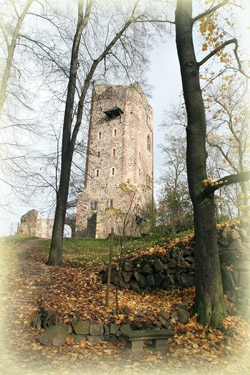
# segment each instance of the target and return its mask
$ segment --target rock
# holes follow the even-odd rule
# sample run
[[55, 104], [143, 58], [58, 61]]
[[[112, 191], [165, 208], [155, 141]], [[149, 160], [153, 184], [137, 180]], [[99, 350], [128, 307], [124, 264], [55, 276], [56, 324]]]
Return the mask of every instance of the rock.
[[227, 225], [223, 230], [221, 236], [225, 239], [227, 239], [228, 235], [230, 231], [230, 229]]
[[38, 329], [36, 328], [41, 328], [42, 326], [41, 314], [37, 314], [31, 318], [31, 325], [32, 327]]
[[113, 284], [117, 284], [118, 278], [118, 271], [113, 269], [111, 271], [110, 282]]
[[134, 330], [138, 330], [143, 328], [143, 322], [139, 321], [134, 321], [136, 322], [132, 322], [131, 326], [132, 324], [132, 329]]
[[242, 247], [242, 244], [240, 239], [236, 239], [238, 240], [234, 240], [229, 246], [228, 249], [231, 250], [236, 250], [241, 251]]
[[160, 273], [156, 273], [154, 277], [155, 279], [155, 283], [156, 287], [159, 287], [162, 283], [163, 279], [164, 281], [164, 276]]
[[57, 347], [63, 345], [67, 340], [67, 336], [65, 328], [61, 326], [53, 325], [49, 327], [40, 335], [39, 341], [42, 345], [49, 346], [55, 346]]
[[125, 262], [124, 265], [124, 270], [127, 271], [133, 271], [133, 265], [131, 263]]
[[232, 303], [236, 303], [237, 299], [236, 296], [236, 292], [233, 290], [224, 290], [224, 294], [226, 294], [229, 301], [234, 302]]
[[167, 271], [168, 269], [168, 264], [166, 264], [168, 263], [164, 264], [163, 269], [163, 271]]
[[57, 326], [60, 327], [65, 330], [66, 335], [68, 335], [72, 333], [72, 327], [70, 325], [63, 323], [57, 323]]
[[120, 283], [120, 288], [123, 289], [129, 289], [130, 287], [130, 283], [128, 283], [124, 282], [121, 278]]
[[237, 251], [231, 250], [226, 250], [220, 253], [220, 263], [223, 264], [230, 264], [234, 263], [238, 258], [239, 260], [239, 255]]
[[169, 278], [169, 283], [173, 285], [175, 284], [175, 281], [173, 276], [171, 275], [169, 275], [168, 280]]
[[111, 323], [110, 328], [110, 333], [111, 335], [115, 335], [117, 334], [120, 327], [119, 326], [119, 325]]
[[125, 315], [129, 315], [130, 314], [130, 310], [128, 306], [125, 306], [122, 311], [122, 314]]
[[75, 333], [76, 334], [82, 335], [86, 335], [89, 334], [90, 327], [90, 323], [87, 321], [83, 321], [79, 319], [75, 322], [72, 321], [72, 326]]
[[178, 314], [178, 319], [180, 323], [185, 323], [183, 324], [187, 323], [190, 317], [190, 315], [188, 311], [184, 309], [180, 308], [177, 308]]
[[164, 266], [160, 259], [156, 259], [153, 266], [154, 266], [154, 268], [156, 272], [160, 272], [162, 271]]
[[87, 339], [86, 340], [86, 335], [77, 335], [73, 333], [71, 333], [71, 337], [74, 341], [76, 343], [80, 343], [82, 341], [86, 341]]
[[175, 269], [177, 264], [176, 265], [176, 261], [174, 259], [170, 259], [168, 266], [170, 268]]
[[230, 232], [230, 233], [229, 237], [233, 240], [236, 240], [240, 238], [240, 235], [238, 231], [234, 229]]
[[194, 257], [192, 256], [187, 256], [185, 259], [186, 261], [190, 263], [194, 263], [195, 261]]
[[170, 315], [167, 311], [163, 310], [160, 311], [158, 316], [164, 318], [166, 321], [170, 319]]
[[143, 274], [148, 275], [152, 274], [153, 273], [153, 269], [152, 268], [149, 264], [145, 264], [141, 271]]
[[88, 342], [93, 343], [93, 344], [98, 343], [103, 341], [103, 337], [101, 336], [92, 336], [88, 335], [86, 338]]
[[132, 329], [130, 325], [131, 324], [125, 324], [121, 326], [120, 330], [120, 334], [123, 334], [131, 331]]
[[150, 286], [155, 286], [155, 279], [153, 274], [149, 275], [147, 275], [146, 280], [147, 280], [147, 284]]
[[163, 280], [162, 289], [164, 290], [168, 290], [169, 288], [169, 278], [168, 280], [167, 278]]
[[225, 238], [220, 238], [218, 241], [219, 248], [220, 247], [224, 248], [224, 247], [228, 246], [229, 243], [228, 242]]
[[176, 304], [177, 309], [178, 308], [183, 308], [181, 309], [187, 310], [188, 307], [188, 303], [186, 302], [183, 302]]
[[145, 288], [147, 286], [147, 282], [145, 277], [144, 275], [140, 273], [139, 276], [138, 283], [140, 288]]
[[176, 322], [178, 319], [178, 315], [179, 317], [178, 312], [179, 311], [175, 311], [171, 313], [171, 319], [174, 319]]
[[122, 273], [124, 282], [126, 283], [130, 283], [129, 282], [132, 276], [132, 272], [127, 272], [123, 271]]
[[95, 324], [90, 324], [90, 327], [89, 332], [91, 336], [102, 336], [104, 332], [104, 330], [103, 325]]
[[40, 310], [41, 312], [41, 324], [42, 328], [46, 328], [53, 325], [56, 325], [58, 321], [58, 318], [54, 310], [45, 310], [42, 306]]
[[135, 280], [132, 280], [130, 284], [131, 285], [131, 289], [135, 292], [140, 294], [141, 292], [141, 290], [138, 284]]
[[223, 286], [223, 290], [235, 290], [236, 285], [234, 280], [232, 272], [229, 270], [224, 266], [222, 266], [221, 269], [222, 280]]
[[195, 281], [195, 277], [188, 274], [182, 274], [180, 277], [180, 281], [182, 286], [186, 287], [190, 287], [194, 285]]
[[166, 256], [161, 255], [160, 258], [161, 262], [165, 264], [168, 262], [168, 257]]

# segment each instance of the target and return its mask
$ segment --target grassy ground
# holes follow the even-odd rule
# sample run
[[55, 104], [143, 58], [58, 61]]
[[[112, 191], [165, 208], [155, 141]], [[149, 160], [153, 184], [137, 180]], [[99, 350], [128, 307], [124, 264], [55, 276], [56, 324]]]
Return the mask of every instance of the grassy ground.
[[[76, 267], [92, 262], [107, 262], [109, 258], [110, 244], [110, 240], [106, 239], [98, 239], [76, 238], [65, 238], [63, 241], [63, 260], [64, 262]], [[123, 246], [123, 255], [140, 251], [154, 245], [160, 237], [152, 236], [144, 238], [139, 237], [131, 239], [125, 239]], [[44, 259], [48, 257], [51, 240], [45, 240], [39, 244], [35, 251], [39, 255], [43, 257]], [[114, 260], [118, 258], [120, 253], [120, 239], [115, 236], [114, 242], [112, 259]]]

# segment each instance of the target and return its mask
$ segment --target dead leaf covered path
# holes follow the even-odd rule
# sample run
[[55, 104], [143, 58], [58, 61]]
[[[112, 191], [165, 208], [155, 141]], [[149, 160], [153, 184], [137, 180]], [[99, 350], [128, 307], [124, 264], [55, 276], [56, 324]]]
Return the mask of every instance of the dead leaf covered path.
[[[105, 342], [97, 344], [84, 343], [76, 344], [70, 340], [60, 348], [42, 347], [38, 341], [39, 330], [30, 327], [30, 319], [41, 303], [46, 307], [55, 309], [62, 321], [68, 322], [74, 315], [97, 322], [120, 321], [126, 318], [120, 314], [116, 316], [110, 314], [111, 309], [104, 309], [103, 304], [106, 286], [101, 283], [101, 278], [98, 274], [100, 267], [92, 264], [87, 267], [73, 268], [67, 265], [52, 268], [47, 266], [44, 261], [33, 251], [40, 239], [26, 241], [9, 249], [1, 249], [1, 318], [1, 345], [0, 374], [35, 375], [60, 374], [65, 375], [73, 373], [90, 375], [99, 374], [148, 374], [191, 375], [200, 374], [237, 375], [250, 374], [250, 343], [249, 328], [246, 322], [238, 317], [228, 318], [225, 322], [227, 329], [226, 334], [200, 326], [194, 317], [186, 325], [178, 324], [175, 329], [176, 336], [171, 343], [170, 352], [166, 354], [147, 350], [141, 355], [124, 354], [122, 342]], [[131, 291], [120, 292], [119, 297], [121, 307], [128, 305], [131, 310], [130, 320], [136, 319], [136, 311], [141, 311], [143, 316], [154, 320], [160, 308], [170, 311], [177, 302], [187, 301], [191, 304], [194, 297], [194, 290], [188, 290], [184, 292], [172, 292], [156, 291], [150, 294], [138, 295]], [[114, 301], [111, 291], [111, 308]]]

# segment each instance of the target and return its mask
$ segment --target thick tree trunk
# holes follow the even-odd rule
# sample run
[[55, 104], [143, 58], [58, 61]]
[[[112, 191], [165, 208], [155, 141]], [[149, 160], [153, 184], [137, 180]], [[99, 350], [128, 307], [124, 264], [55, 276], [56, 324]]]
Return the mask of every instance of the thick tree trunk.
[[184, 95], [188, 121], [187, 130], [187, 168], [189, 189], [194, 209], [195, 247], [196, 277], [196, 295], [195, 310], [198, 314], [199, 320], [202, 324], [210, 323], [214, 327], [221, 328], [226, 309], [224, 300], [217, 243], [214, 197], [213, 193], [201, 202], [198, 198], [204, 189], [203, 180], [207, 178], [206, 171], [206, 159], [207, 155], [205, 147], [206, 137], [206, 126], [205, 111], [200, 87], [199, 76], [199, 67], [196, 60], [192, 38], [192, 0], [177, 0], [176, 17], [176, 41], [181, 72]]

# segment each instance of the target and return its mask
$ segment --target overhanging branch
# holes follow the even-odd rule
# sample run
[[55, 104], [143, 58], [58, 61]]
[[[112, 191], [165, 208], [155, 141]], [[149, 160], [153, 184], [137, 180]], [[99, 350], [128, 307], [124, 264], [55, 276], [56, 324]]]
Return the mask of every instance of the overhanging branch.
[[248, 181], [250, 180], [250, 171], [245, 171], [247, 172], [243, 172], [231, 175], [226, 176], [220, 179], [215, 182], [211, 183], [207, 186], [205, 188], [197, 197], [196, 199], [196, 203], [200, 204], [201, 203], [212, 194], [217, 190], [221, 188], [221, 187], [228, 186], [232, 184], [237, 183]]
[[[233, 38], [235, 39], [231, 39], [225, 42], [216, 48], [203, 59], [199, 62], [198, 63], [199, 68], [201, 66], [205, 63], [212, 57], [217, 54], [220, 50], [224, 49], [227, 45], [231, 44], [235, 44], [236, 47], [237, 45], [237, 39]], [[239, 62], [238, 63], [239, 65]]]

